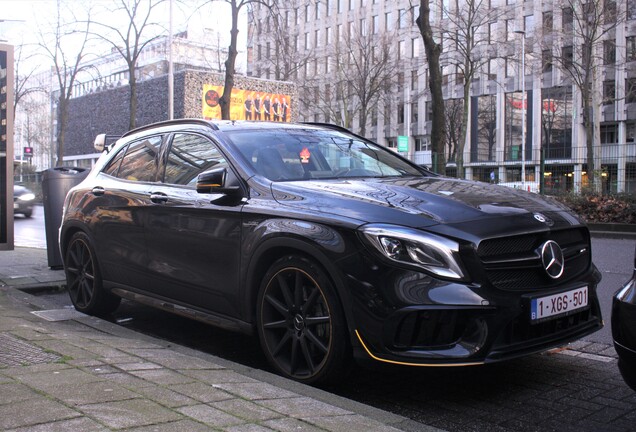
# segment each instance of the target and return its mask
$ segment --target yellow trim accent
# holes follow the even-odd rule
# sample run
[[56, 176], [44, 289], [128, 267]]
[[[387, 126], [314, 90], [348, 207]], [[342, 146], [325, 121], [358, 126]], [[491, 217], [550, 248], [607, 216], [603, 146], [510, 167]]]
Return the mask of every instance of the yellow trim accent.
[[431, 364], [419, 363], [415, 363], [395, 361], [381, 358], [371, 353], [371, 352], [363, 341], [361, 336], [357, 330], [354, 331], [358, 339], [362, 346], [369, 356], [375, 360], [382, 362], [398, 365], [412, 366], [429, 367], [451, 367], [470, 366], [483, 365], [485, 362], [459, 363], [453, 363], [445, 364], [435, 363]]

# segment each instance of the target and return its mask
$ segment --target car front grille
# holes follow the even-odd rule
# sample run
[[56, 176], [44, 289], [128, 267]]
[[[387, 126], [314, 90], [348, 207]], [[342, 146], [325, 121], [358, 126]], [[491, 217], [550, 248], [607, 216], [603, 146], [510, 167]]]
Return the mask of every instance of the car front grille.
[[[591, 263], [591, 255], [589, 233], [585, 228], [573, 229], [535, 233], [503, 238], [489, 239], [482, 241], [479, 245], [477, 251], [486, 279], [496, 288], [510, 291], [548, 288], [562, 284], [572, 280], [586, 271]], [[541, 247], [547, 240], [553, 240], [560, 246], [564, 253], [565, 263], [563, 275], [557, 279], [551, 279], [545, 271], [540, 254]]]

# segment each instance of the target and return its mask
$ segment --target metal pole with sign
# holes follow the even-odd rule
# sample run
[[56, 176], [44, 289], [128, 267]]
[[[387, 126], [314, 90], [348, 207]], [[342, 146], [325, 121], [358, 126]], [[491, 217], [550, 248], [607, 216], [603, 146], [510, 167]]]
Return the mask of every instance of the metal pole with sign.
[[403, 152], [408, 152], [408, 137], [406, 136], [398, 136], [397, 142], [397, 146], [398, 152], [402, 153]]
[[13, 68], [14, 63], [13, 46], [0, 43], [0, 250], [12, 250], [14, 246], [13, 215], [13, 157], [13, 85], [14, 81]]

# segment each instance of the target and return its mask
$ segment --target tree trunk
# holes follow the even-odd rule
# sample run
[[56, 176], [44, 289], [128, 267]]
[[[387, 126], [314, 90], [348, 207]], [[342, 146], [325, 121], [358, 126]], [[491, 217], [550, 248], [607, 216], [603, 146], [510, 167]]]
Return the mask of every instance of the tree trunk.
[[129, 106], [129, 130], [135, 129], [136, 125], [136, 118], [137, 98], [137, 94], [136, 79], [135, 74], [134, 65], [129, 66], [129, 87], [130, 91]]
[[235, 63], [237, 56], [237, 38], [239, 30], [238, 29], [238, 17], [239, 9], [236, 3], [236, 0], [232, 0], [231, 3], [232, 23], [230, 45], [228, 49], [228, 57], [225, 63], [225, 81], [223, 94], [219, 100], [219, 103], [221, 107], [222, 120], [230, 120], [231, 118], [230, 112], [231, 106], [231, 95], [234, 83]]
[[416, 21], [424, 42], [429, 68], [429, 88], [431, 92], [432, 108], [432, 119], [431, 142], [433, 153], [433, 171], [437, 173], [445, 174], [445, 168], [446, 164], [444, 151], [446, 139], [445, 110], [444, 101], [442, 91], [442, 76], [440, 62], [441, 46], [434, 41], [432, 28], [430, 22], [430, 9], [428, 0], [420, 0], [420, 15]]
[[57, 157], [56, 166], [62, 166], [63, 164], [64, 149], [65, 137], [65, 131], [67, 123], [68, 117], [68, 100], [61, 94], [58, 103], [58, 119], [57, 142]]
[[457, 169], [457, 178], [464, 179], [464, 160], [463, 158], [468, 127], [470, 104], [470, 80], [466, 79], [464, 83], [463, 107], [461, 128], [459, 140], [457, 147], [457, 155], [456, 159]]

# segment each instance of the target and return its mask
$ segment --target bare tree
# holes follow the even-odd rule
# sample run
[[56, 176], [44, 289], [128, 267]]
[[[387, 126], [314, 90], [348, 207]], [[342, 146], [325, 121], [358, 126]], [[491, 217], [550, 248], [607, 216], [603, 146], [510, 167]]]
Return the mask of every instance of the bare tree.
[[470, 88], [473, 80], [481, 69], [489, 60], [486, 50], [490, 42], [487, 36], [489, 23], [494, 22], [501, 13], [500, 9], [490, 7], [490, 0], [455, 0], [453, 9], [443, 11], [448, 18], [450, 31], [444, 32], [444, 44], [448, 44], [454, 52], [451, 56], [451, 63], [456, 67], [458, 76], [461, 81], [463, 92], [463, 106], [461, 124], [457, 125], [459, 134], [456, 141], [456, 150], [457, 178], [464, 178], [464, 161], [463, 157], [470, 111]]
[[444, 148], [446, 141], [445, 106], [442, 90], [442, 72], [440, 64], [440, 55], [442, 51], [442, 45], [435, 41], [430, 19], [430, 9], [428, 0], [420, 0], [420, 14], [417, 19], [416, 22], [422, 36], [426, 52], [429, 72], [429, 88], [431, 93], [432, 113], [432, 120], [431, 141], [434, 159], [433, 162], [433, 170], [438, 173], [444, 173], [446, 164], [444, 153]]
[[601, 190], [600, 124], [601, 95], [597, 84], [601, 81], [602, 56], [603, 42], [607, 35], [612, 32], [625, 16], [624, 12], [617, 11], [616, 2], [612, 0], [589, 0], [585, 2], [578, 0], [566, 0], [563, 19], [564, 29], [564, 40], [572, 40], [572, 45], [563, 45], [553, 60], [565, 76], [569, 77], [581, 95], [582, 108], [580, 117], [585, 130], [587, 155], [587, 174], [590, 183], [597, 192]]
[[[460, 152], [464, 146], [460, 144], [463, 138], [465, 140], [466, 134], [464, 130], [465, 126], [463, 123], [465, 109], [465, 102], [460, 99], [450, 99], [445, 101], [445, 109], [446, 129], [448, 133], [447, 138], [447, 161], [456, 161], [458, 172], [460, 168], [460, 164], [459, 160], [461, 157]], [[458, 173], [457, 177], [462, 178]]]
[[68, 119], [69, 100], [71, 99], [74, 86], [78, 77], [86, 68], [83, 64], [87, 55], [90, 30], [90, 12], [87, 12], [88, 19], [78, 19], [76, 10], [69, 9], [64, 11], [65, 16], [68, 17], [68, 21], [61, 20], [63, 5], [61, 1], [57, 0], [56, 14], [51, 34], [40, 33], [38, 45], [42, 52], [52, 63], [53, 72], [58, 85], [57, 93], [57, 131], [56, 142], [57, 166], [62, 165], [64, 153], [65, 135]]
[[299, 50], [298, 43], [298, 29], [294, 32], [290, 32], [289, 21], [300, 7], [310, 4], [311, 0], [289, 0], [284, 2], [274, 3], [270, 10], [270, 14], [264, 22], [254, 23], [258, 40], [256, 47], [256, 59], [259, 65], [273, 72], [273, 79], [284, 81], [291, 81], [294, 77], [310, 60], [314, 59], [314, 50]]
[[392, 32], [387, 32], [381, 35], [370, 35], [367, 30], [352, 26], [349, 30], [343, 33], [341, 40], [336, 40], [327, 51], [324, 59], [316, 59], [316, 71], [318, 75], [329, 76], [325, 85], [329, 85], [329, 90], [320, 91], [318, 87], [313, 88], [321, 102], [320, 107], [326, 117], [348, 128], [352, 128], [354, 119], [358, 119], [360, 134], [364, 136], [373, 109], [377, 107], [379, 101], [395, 91], [385, 84], [395, 78], [399, 66], [392, 53], [394, 37]]
[[[139, 58], [146, 47], [161, 36], [159, 24], [150, 20], [153, 12], [164, 0], [118, 0], [115, 7], [108, 11], [119, 16], [126, 16], [126, 21], [122, 20], [123, 26], [97, 21], [93, 24], [107, 32], [97, 31], [91, 33], [111, 46], [113, 51], [119, 53], [126, 63], [128, 70], [128, 83], [130, 91], [129, 108], [129, 130], [136, 127], [137, 95], [137, 80], [136, 71]], [[151, 35], [147, 36], [150, 31]]]
[[33, 66], [26, 71], [22, 70], [22, 67], [28, 59], [34, 55], [26, 55], [25, 45], [18, 45], [16, 48], [16, 53], [14, 61], [15, 66], [14, 75], [14, 104], [13, 108], [14, 114], [14, 119], [18, 104], [27, 96], [32, 93], [40, 91], [44, 91], [43, 87], [30, 85], [31, 78], [37, 69]]
[[223, 93], [219, 100], [219, 104], [221, 108], [221, 114], [223, 120], [230, 120], [231, 94], [234, 86], [235, 66], [238, 53], [237, 47], [238, 41], [238, 22], [240, 11], [245, 7], [250, 7], [256, 4], [266, 7], [271, 11], [273, 7], [277, 4], [277, 0], [210, 0], [211, 2], [218, 1], [222, 1], [230, 5], [231, 11], [231, 19], [230, 42], [228, 49], [228, 56], [225, 62], [225, 80]]

